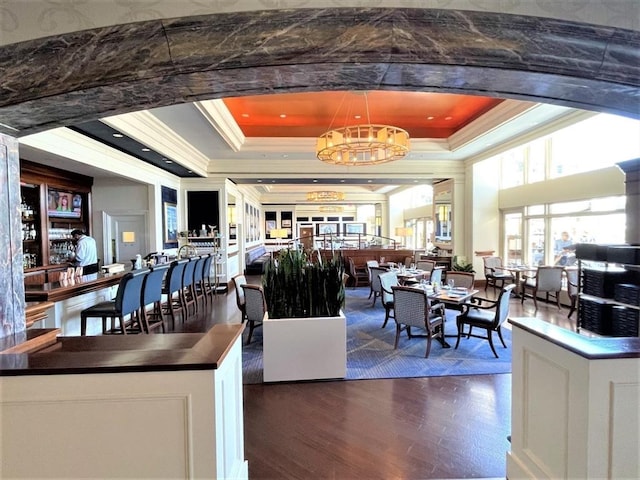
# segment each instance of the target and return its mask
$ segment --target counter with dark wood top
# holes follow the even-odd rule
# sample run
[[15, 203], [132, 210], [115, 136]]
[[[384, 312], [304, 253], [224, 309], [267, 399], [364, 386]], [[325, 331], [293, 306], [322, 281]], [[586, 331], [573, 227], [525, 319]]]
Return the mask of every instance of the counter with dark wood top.
[[640, 337], [588, 337], [536, 318], [524, 317], [520, 318], [510, 318], [509, 322], [515, 327], [520, 328], [533, 335], [589, 360], [632, 358], [640, 358]]
[[55, 302], [68, 299], [78, 295], [103, 289], [118, 284], [125, 272], [109, 274], [98, 273], [86, 275], [63, 282], [58, 281], [38, 284], [25, 284], [25, 297], [27, 301], [46, 301]]
[[216, 369], [223, 361], [234, 342], [243, 332], [244, 324], [218, 324], [205, 333], [184, 333], [118, 336], [72, 337], [58, 337], [57, 343], [33, 353], [7, 353], [0, 356], [0, 376], [98, 373], [193, 370]]

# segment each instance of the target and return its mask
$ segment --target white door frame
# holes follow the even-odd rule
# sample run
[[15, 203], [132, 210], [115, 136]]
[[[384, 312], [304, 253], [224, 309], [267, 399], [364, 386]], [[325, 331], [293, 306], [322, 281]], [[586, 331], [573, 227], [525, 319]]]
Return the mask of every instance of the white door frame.
[[[114, 233], [112, 228], [113, 218], [120, 216], [142, 216], [145, 227], [149, 232], [148, 210], [114, 210], [112, 211], [103, 211], [102, 214], [103, 240], [103, 250], [105, 257], [103, 264], [109, 264], [114, 255], [112, 244], [112, 239], [114, 239]], [[148, 235], [145, 234], [142, 241], [143, 251], [148, 252], [150, 243], [149, 240]]]

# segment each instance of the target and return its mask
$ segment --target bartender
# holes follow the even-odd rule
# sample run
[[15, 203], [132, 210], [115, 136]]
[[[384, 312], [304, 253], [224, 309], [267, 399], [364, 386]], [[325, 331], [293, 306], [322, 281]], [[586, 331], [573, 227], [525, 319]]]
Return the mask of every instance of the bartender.
[[92, 273], [96, 273], [98, 270], [98, 266], [96, 242], [92, 237], [86, 235], [84, 231], [79, 229], [75, 229], [70, 233], [76, 246], [74, 254], [72, 258], [72, 264], [76, 267], [83, 267], [83, 273], [87, 274]]

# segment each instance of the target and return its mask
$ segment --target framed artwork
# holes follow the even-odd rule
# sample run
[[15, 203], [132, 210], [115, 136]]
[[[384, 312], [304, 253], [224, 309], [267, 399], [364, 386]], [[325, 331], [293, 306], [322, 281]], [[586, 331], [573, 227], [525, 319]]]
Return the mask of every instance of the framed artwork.
[[266, 220], [265, 222], [266, 234], [269, 235], [270, 235], [271, 230], [276, 229], [276, 220]]
[[338, 233], [338, 224], [334, 223], [319, 223], [318, 226], [318, 234], [326, 234], [337, 235]]
[[165, 227], [164, 238], [164, 243], [174, 243], [178, 241], [177, 214], [177, 205], [174, 203], [165, 202], [163, 211], [164, 219], [163, 223]]
[[289, 219], [283, 219], [281, 222], [282, 227], [285, 228], [290, 228], [291, 226], [291, 220]]
[[350, 235], [365, 234], [365, 224], [363, 223], [345, 223], [344, 225], [344, 229], [345, 235]]

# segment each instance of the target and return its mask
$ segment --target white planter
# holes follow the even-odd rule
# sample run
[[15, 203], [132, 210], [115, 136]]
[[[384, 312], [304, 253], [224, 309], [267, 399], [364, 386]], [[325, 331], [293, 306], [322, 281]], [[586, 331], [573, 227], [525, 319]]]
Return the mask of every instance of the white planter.
[[346, 374], [346, 318], [342, 310], [338, 317], [324, 317], [269, 319], [266, 313], [263, 323], [263, 347], [264, 381], [268, 382], [302, 380], [344, 378]]

